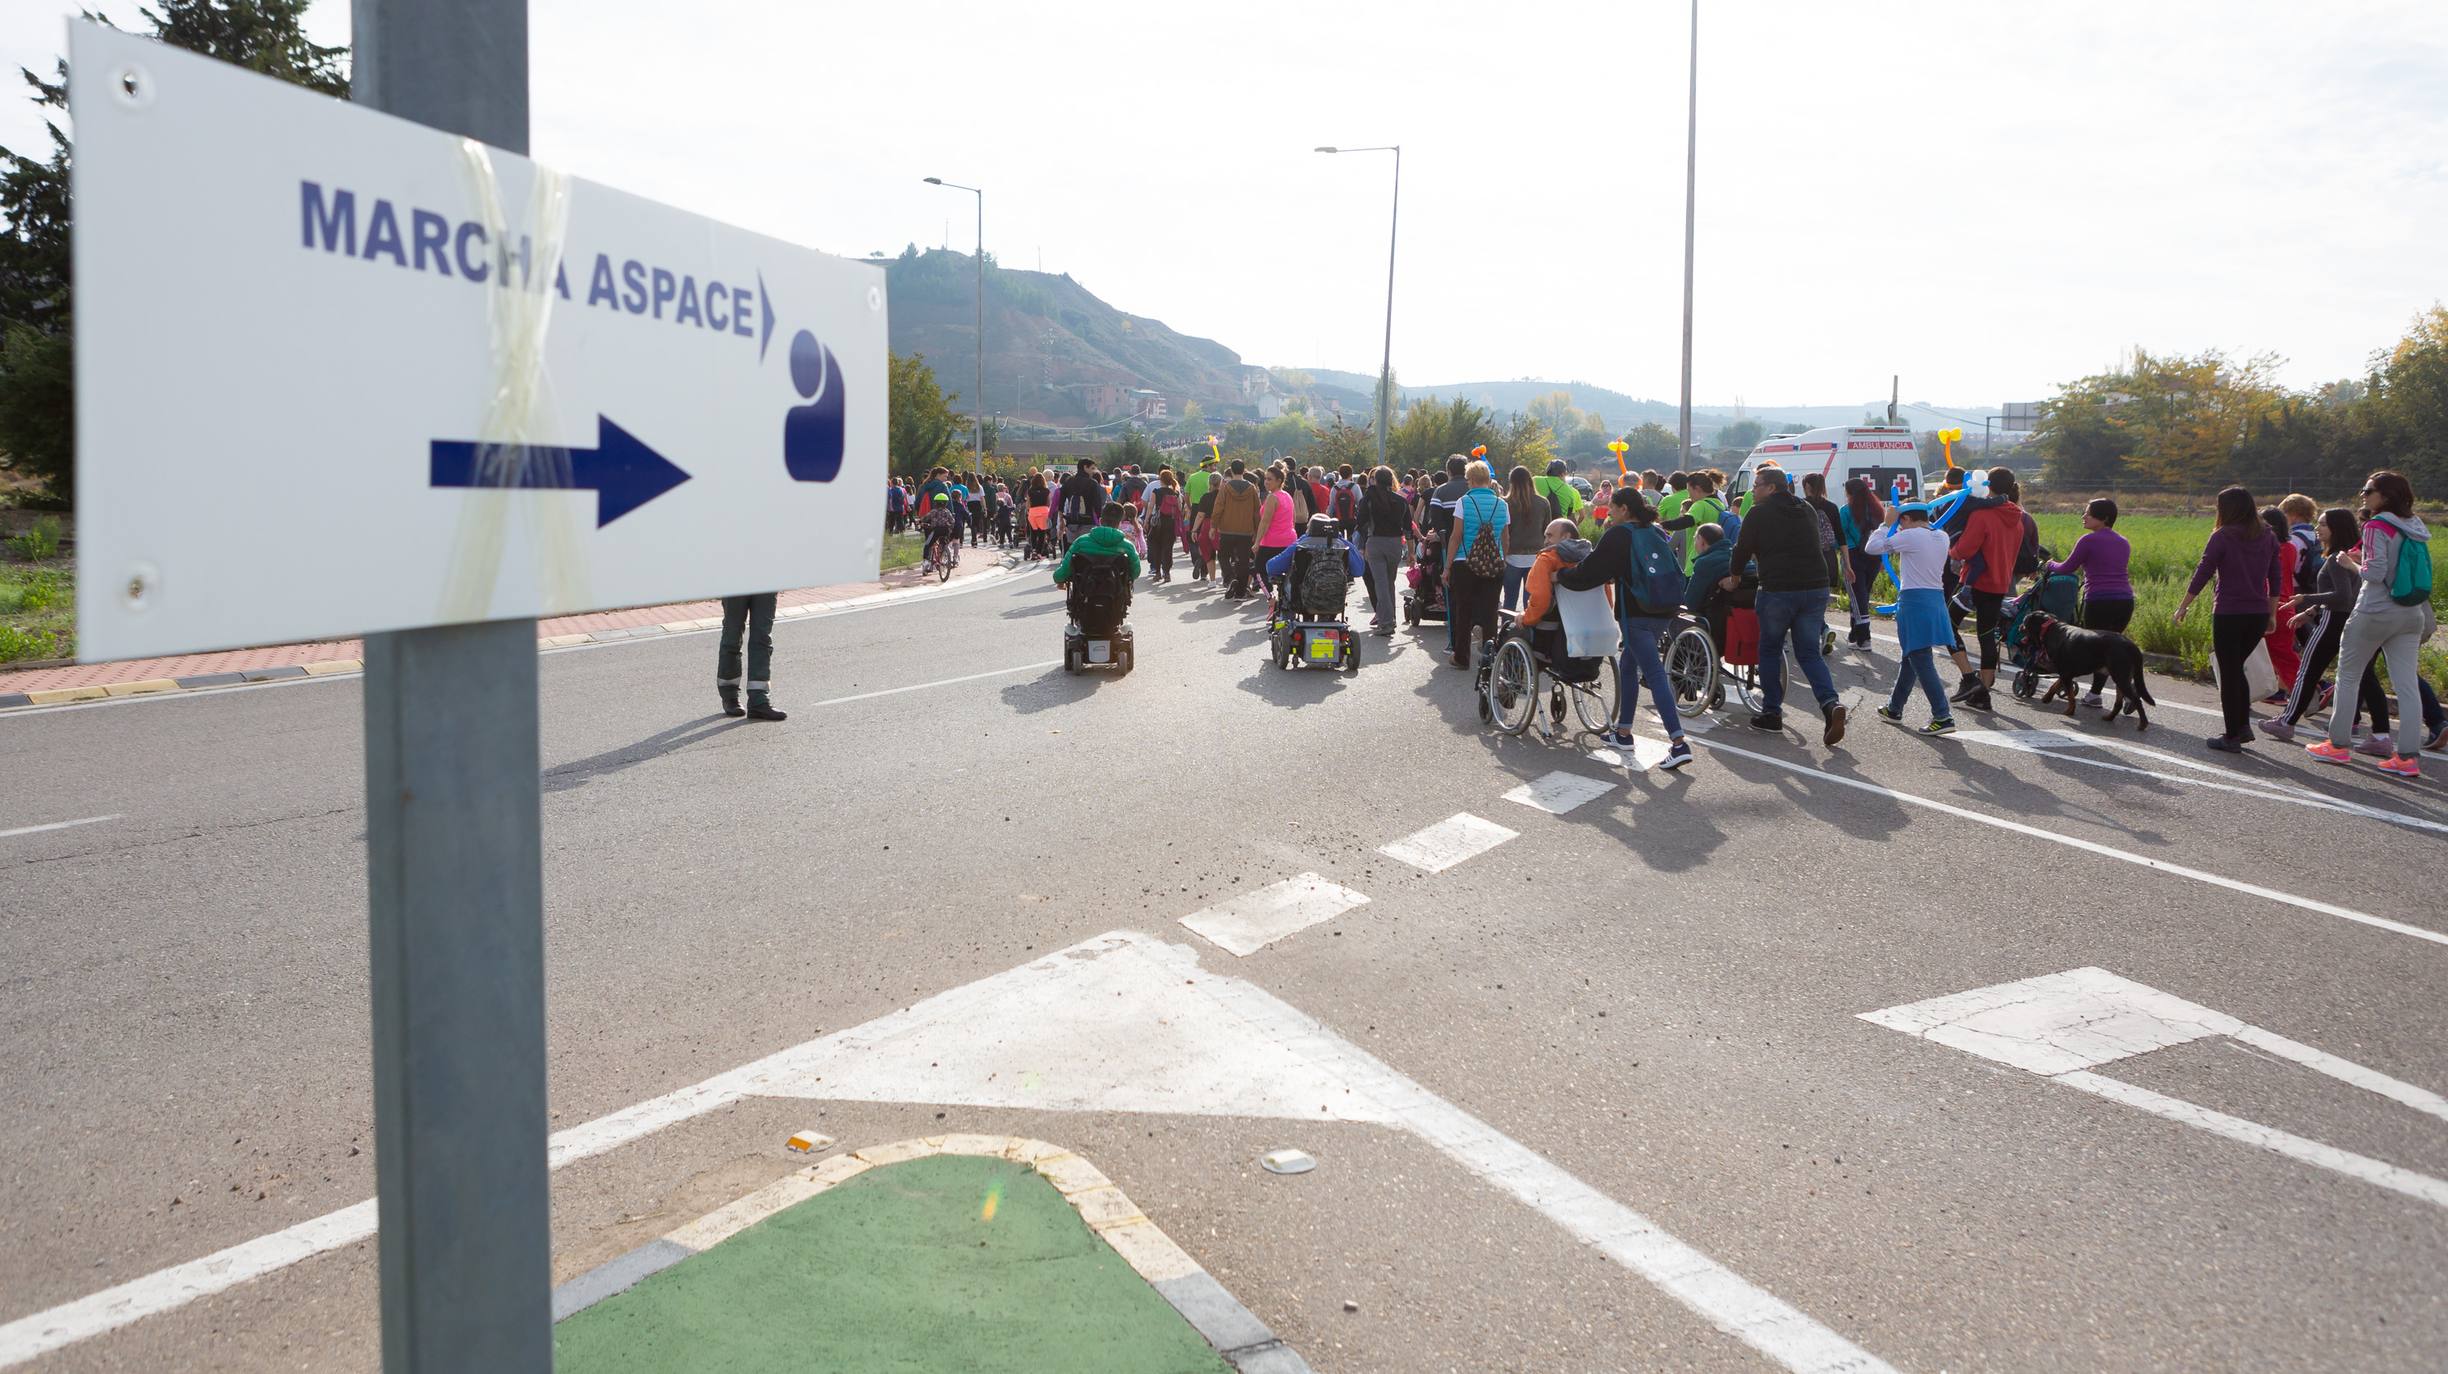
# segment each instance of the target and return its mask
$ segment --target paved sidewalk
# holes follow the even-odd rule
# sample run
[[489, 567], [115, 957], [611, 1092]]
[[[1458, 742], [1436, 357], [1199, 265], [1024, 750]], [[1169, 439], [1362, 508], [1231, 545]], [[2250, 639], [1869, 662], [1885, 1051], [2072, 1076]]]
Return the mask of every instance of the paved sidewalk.
[[[361, 671], [362, 639], [258, 647], [227, 651], [0, 672], [0, 709], [89, 699], [226, 686], [286, 678]], [[698, 601], [556, 617], [538, 622], [540, 649], [718, 627], [721, 613], [719, 601]], [[782, 591], [779, 598], [780, 615], [805, 614], [832, 605], [935, 584], [912, 568], [883, 573], [875, 581]], [[1019, 554], [987, 546], [967, 550], [951, 581], [955, 584], [1012, 567]]]
[[903, 1371], [913, 1374], [1307, 1374], [1309, 1368], [1158, 1229], [1093, 1165], [1060, 1147], [1033, 1140], [956, 1135], [907, 1141], [836, 1157], [759, 1191], [562, 1286], [555, 1294], [555, 1368], [567, 1374], [690, 1374], [712, 1370]]

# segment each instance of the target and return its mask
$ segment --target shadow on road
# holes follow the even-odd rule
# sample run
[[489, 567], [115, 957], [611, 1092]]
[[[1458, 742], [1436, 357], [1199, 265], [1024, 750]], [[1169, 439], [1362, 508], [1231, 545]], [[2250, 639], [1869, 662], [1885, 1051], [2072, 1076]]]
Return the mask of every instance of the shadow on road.
[[544, 771], [541, 782], [542, 790], [549, 793], [573, 789], [593, 780], [662, 757], [749, 723], [744, 719], [713, 715], [663, 730], [638, 742]]

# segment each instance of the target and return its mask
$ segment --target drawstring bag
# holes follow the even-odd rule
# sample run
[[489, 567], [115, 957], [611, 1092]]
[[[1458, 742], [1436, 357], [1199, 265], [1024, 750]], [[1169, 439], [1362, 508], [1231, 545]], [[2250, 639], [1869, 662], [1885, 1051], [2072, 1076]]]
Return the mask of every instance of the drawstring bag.
[[[1505, 566], [1504, 556], [1495, 535], [1493, 522], [1486, 514], [1478, 517], [1479, 523], [1465, 557], [1465, 564], [1475, 576], [1485, 580], [1496, 580], [1502, 577]], [[1486, 492], [1477, 492], [1473, 495], [1485, 496]], [[1498, 504], [1490, 497], [1491, 504]]]

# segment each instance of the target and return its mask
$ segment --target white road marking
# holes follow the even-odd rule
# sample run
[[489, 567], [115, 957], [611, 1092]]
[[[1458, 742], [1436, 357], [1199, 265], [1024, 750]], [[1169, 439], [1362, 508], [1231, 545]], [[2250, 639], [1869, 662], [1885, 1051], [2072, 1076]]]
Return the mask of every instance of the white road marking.
[[[1559, 769], [1504, 793], [1504, 799], [1551, 814], [1562, 815], [1613, 790], [1616, 783]], [[1604, 757], [1610, 762], [1617, 762], [1611, 750], [1593, 752], [1593, 757]], [[1663, 757], [1664, 745], [1658, 746], [1658, 757]]]
[[1860, 1014], [1865, 1020], [2036, 1074], [2109, 1100], [2448, 1208], [2448, 1182], [2094, 1073], [2102, 1065], [2211, 1036], [2230, 1037], [2446, 1121], [2448, 1102], [2438, 1094], [2099, 968], [2091, 966]]
[[[1114, 931], [850, 1029], [827, 1035], [554, 1136], [549, 1161], [556, 1168], [751, 1096], [1372, 1122], [1410, 1131], [1483, 1180], [1518, 1199], [1783, 1367], [1829, 1374], [1893, 1374], [1889, 1365], [1364, 1052], [1255, 985], [1203, 970], [1193, 949], [1132, 932]], [[0, 1367], [13, 1365], [373, 1235], [375, 1202], [367, 1202], [0, 1326]]]
[[2171, 1121], [2192, 1126], [2245, 1145], [2263, 1149], [2448, 1209], [2448, 1182], [2284, 1131], [2086, 1071], [2077, 1071], [2054, 1077], [2056, 1081]]
[[1713, 740], [1700, 740], [1703, 747], [1796, 772], [1928, 810], [2228, 890], [2265, 899], [2436, 944], [2448, 945], [2448, 934], [2185, 866], [2166, 860], [2051, 831]]
[[1590, 750], [1588, 756], [1593, 760], [1609, 766], [1619, 767], [1634, 773], [1645, 773], [1667, 757], [1669, 750], [1667, 742], [1644, 735], [1635, 737], [1632, 755], [1628, 760], [1622, 750], [1602, 745]]
[[[231, 695], [314, 684], [358, 681], [360, 672], [277, 679], [266, 681], [0, 710], [0, 719]], [[956, 583], [898, 589], [825, 605], [801, 615], [777, 615], [777, 626], [872, 611], [912, 601], [933, 601], [1005, 584], [1024, 570], [1014, 568], [979, 574]], [[716, 628], [576, 645], [539, 647], [539, 655], [546, 657], [720, 633]]]
[[[2256, 786], [2250, 775], [2140, 747], [2126, 740], [2082, 733], [2071, 729], [1959, 730], [1954, 739], [2050, 756], [2081, 765], [2164, 781], [2340, 813], [2448, 835], [2448, 825], [2413, 815], [2324, 796], [2296, 786], [2275, 782]], [[2081, 756], [2073, 751], [2084, 748], [2122, 750], [2158, 759], [2188, 770], [2179, 774]], [[2204, 773], [2240, 781], [2221, 781]]]
[[[2208, 717], [2223, 718], [2223, 709], [2207, 708], [2179, 701], [2167, 700], [2152, 705], [2146, 709], [2173, 709]], [[2013, 669], [2002, 663], [1998, 673], [1999, 685], [2002, 689], [2012, 679]], [[1894, 635], [1874, 630], [1874, 638], [1900, 648], [1900, 643]], [[2044, 685], [2041, 690], [2045, 692], [2047, 686], [2055, 684], [2054, 675], [2044, 675]], [[1967, 641], [1967, 648], [1978, 648], [1971, 641]], [[1973, 657], [1977, 664], [1977, 653]], [[2108, 699], [2113, 702], [2113, 694]]]
[[12, 838], [27, 835], [61, 830], [119, 819], [119, 814], [112, 814], [0, 830], [0, 839]]
[[1379, 848], [1381, 853], [1432, 874], [1442, 872], [1516, 837], [1517, 832], [1467, 813], [1461, 813]]
[[1181, 918], [1179, 923], [1234, 955], [1245, 957], [1274, 942], [1368, 902], [1367, 896], [1332, 883], [1317, 873], [1307, 873], [1248, 892]]
[[844, 704], [1017, 673], [1042, 670], [1060, 665], [1061, 659], [1038, 662], [926, 682], [821, 700], [804, 704], [806, 709]]

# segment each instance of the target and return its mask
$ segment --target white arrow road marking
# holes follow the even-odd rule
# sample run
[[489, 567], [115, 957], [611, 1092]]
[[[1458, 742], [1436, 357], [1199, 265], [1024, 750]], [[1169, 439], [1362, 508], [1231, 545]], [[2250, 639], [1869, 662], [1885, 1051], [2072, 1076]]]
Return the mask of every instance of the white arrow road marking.
[[2212, 1036], [2227, 1036], [2448, 1122], [2448, 1101], [2438, 1094], [2093, 966], [1860, 1014], [1864, 1020], [2024, 1070], [2128, 1106], [2448, 1208], [2448, 1182], [2090, 1072], [2101, 1065]]
[[119, 819], [119, 814], [111, 814], [0, 830], [0, 839], [61, 830]]
[[1465, 812], [1454, 816], [1379, 848], [1381, 853], [1432, 874], [1442, 872], [1516, 837], [1517, 832]]
[[[1192, 948], [1115, 931], [853, 1028], [817, 1039], [553, 1136], [549, 1160], [556, 1168], [752, 1096], [1365, 1122], [1411, 1132], [1488, 1184], [1510, 1195], [1786, 1369], [1823, 1374], [1893, 1374], [1892, 1367], [1487, 1124], [1438, 1097], [1257, 986], [1202, 969]], [[0, 1367], [18, 1363], [363, 1239], [374, 1232], [375, 1204], [370, 1201], [0, 1326]]]
[[1179, 923], [1236, 956], [1246, 956], [1271, 943], [1368, 902], [1367, 896], [1330, 882], [1317, 873], [1307, 873], [1249, 892], [1182, 918]]
[[[2123, 738], [2084, 733], [2070, 729], [1958, 730], [1953, 739], [2045, 755], [2075, 764], [2185, 785], [2341, 813], [2448, 835], [2448, 824], [2409, 814], [2321, 795], [2301, 786], [2272, 780], [2263, 784], [2246, 774], [2150, 749]], [[2181, 773], [2160, 771], [2083, 756], [2075, 750], [2099, 749], [2133, 753], [2187, 770]]]

